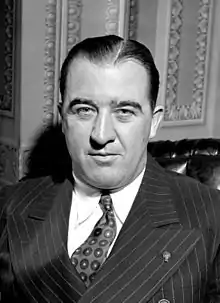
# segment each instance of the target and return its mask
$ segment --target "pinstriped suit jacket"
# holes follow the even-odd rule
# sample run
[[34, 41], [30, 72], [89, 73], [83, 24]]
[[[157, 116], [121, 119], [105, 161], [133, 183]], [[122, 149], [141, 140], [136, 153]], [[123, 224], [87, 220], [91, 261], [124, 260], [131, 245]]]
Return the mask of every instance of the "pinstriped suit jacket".
[[[54, 183], [50, 177], [46, 177], [24, 181], [1, 192], [1, 209], [0, 267], [0, 283], [3, 303], [13, 299], [17, 302], [55, 302], [104, 303], [116, 303], [173, 302], [178, 303], [205, 302], [220, 302], [220, 257], [219, 253], [220, 235], [220, 193], [216, 190], [209, 189], [193, 180], [167, 172], [156, 163], [149, 155], [147, 168], [140, 188], [132, 207], [108, 259], [98, 273], [91, 287], [87, 290], [79, 278], [68, 257], [67, 250], [67, 242], [68, 220], [70, 208], [72, 191], [72, 185], [68, 178], [65, 182], [58, 184]], [[10, 276], [10, 265], [12, 272]], [[159, 301], [164, 299], [169, 301]]]

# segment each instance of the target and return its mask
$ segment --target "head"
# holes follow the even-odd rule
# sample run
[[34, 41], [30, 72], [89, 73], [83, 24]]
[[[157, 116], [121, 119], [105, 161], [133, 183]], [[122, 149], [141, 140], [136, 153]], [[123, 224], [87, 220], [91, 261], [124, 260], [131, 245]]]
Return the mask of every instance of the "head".
[[123, 39], [116, 36], [104, 36], [84, 40], [72, 48], [64, 62], [61, 70], [60, 87], [61, 99], [60, 110], [63, 132], [65, 136], [68, 150], [72, 159], [73, 173], [83, 182], [95, 188], [115, 191], [119, 190], [134, 180], [145, 167], [147, 159], [147, 142], [154, 137], [162, 117], [162, 108], [156, 106], [159, 84], [159, 75], [152, 56], [148, 48], [136, 41]]

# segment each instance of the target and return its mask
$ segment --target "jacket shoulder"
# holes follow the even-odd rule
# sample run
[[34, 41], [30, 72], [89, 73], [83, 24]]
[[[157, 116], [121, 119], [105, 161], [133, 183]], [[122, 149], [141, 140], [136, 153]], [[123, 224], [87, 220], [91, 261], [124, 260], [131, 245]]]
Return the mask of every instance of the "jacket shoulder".
[[216, 189], [212, 188], [207, 185], [203, 184], [195, 179], [184, 175], [173, 173], [169, 173], [169, 184], [175, 198], [176, 207], [179, 211], [181, 218], [185, 213], [185, 217], [189, 221], [189, 225], [196, 227], [207, 226], [211, 227], [215, 226], [220, 232], [220, 227], [218, 221], [219, 216], [220, 218], [220, 191]]
[[35, 197], [33, 196], [38, 195], [44, 191], [49, 187], [51, 187], [54, 183], [51, 177], [47, 175], [47, 177], [36, 178], [30, 179], [26, 179], [22, 180], [17, 183], [12, 185], [8, 185], [2, 188], [0, 192], [0, 218], [8, 215], [9, 214], [13, 213], [14, 209], [19, 207], [25, 199], [26, 197], [30, 196]]
[[[19, 288], [17, 287], [11, 263], [11, 257], [9, 251], [9, 247], [7, 229], [7, 218], [15, 209], [19, 208], [24, 208], [27, 203], [31, 203], [33, 199], [33, 195], [37, 196], [43, 192], [53, 184], [53, 180], [49, 177], [41, 177], [43, 178], [30, 179], [22, 180], [16, 184], [3, 187], [0, 193], [0, 293], [2, 302], [25, 302], [22, 294]], [[23, 299], [20, 301], [21, 297]]]

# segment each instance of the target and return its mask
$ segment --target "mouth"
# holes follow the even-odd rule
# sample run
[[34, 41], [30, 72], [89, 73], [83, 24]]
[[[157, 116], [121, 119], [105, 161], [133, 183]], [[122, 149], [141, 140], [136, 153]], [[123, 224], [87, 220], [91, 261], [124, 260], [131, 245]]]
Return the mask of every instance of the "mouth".
[[95, 160], [98, 163], [104, 163], [108, 164], [111, 163], [117, 159], [118, 155], [119, 154], [115, 154], [101, 153], [97, 153], [93, 154], [90, 154], [90, 155], [94, 161]]

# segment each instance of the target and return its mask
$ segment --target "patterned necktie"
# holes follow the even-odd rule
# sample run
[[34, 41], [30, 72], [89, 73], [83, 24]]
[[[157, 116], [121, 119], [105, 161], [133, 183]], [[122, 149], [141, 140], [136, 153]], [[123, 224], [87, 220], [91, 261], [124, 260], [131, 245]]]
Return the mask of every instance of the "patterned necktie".
[[80, 277], [87, 287], [88, 287], [93, 280], [97, 272], [105, 260], [107, 256], [108, 250], [114, 239], [116, 235], [116, 222], [113, 210], [112, 201], [110, 195], [102, 195], [99, 204], [103, 212], [103, 214], [99, 221], [96, 224], [92, 232], [86, 241], [79, 247], [75, 251], [71, 256], [71, 260], [76, 269], [79, 273]]

